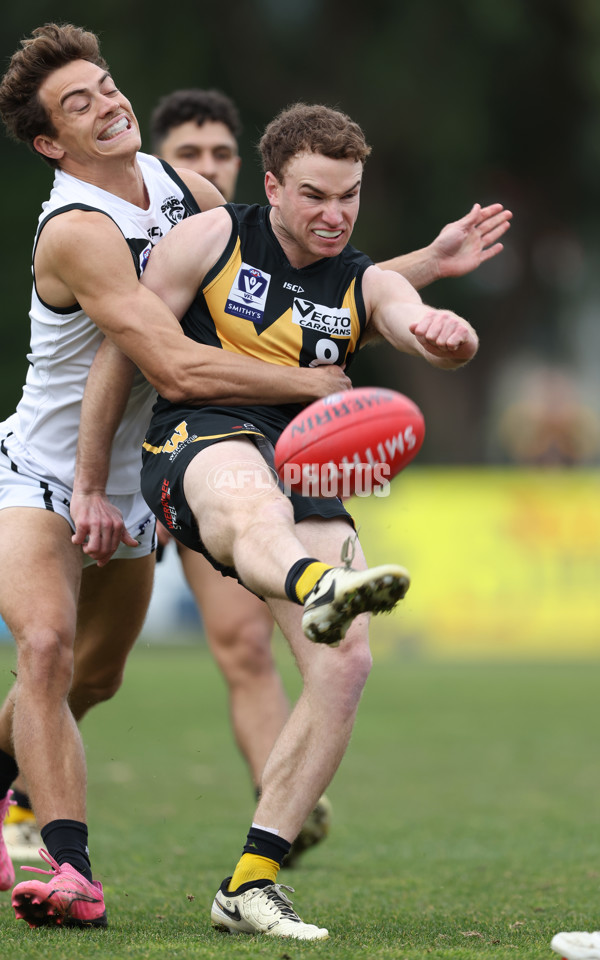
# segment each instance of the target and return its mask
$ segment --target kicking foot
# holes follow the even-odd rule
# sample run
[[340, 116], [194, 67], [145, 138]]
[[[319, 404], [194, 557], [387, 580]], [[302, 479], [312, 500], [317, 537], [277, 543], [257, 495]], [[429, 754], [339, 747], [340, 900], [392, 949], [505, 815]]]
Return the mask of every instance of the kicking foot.
[[356, 570], [346, 567], [335, 567], [325, 572], [305, 598], [302, 625], [305, 635], [314, 642], [337, 646], [343, 638], [351, 622], [360, 614], [366, 612], [378, 613], [391, 611], [405, 595], [410, 585], [409, 573], [402, 567], [389, 564], [365, 570]]

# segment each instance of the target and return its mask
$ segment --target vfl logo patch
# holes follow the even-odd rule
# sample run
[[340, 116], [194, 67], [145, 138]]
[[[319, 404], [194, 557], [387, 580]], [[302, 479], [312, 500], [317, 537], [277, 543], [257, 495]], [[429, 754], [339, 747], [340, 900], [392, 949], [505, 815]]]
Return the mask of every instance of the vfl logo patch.
[[170, 223], [174, 225], [182, 221], [185, 217], [185, 208], [182, 202], [176, 197], [173, 196], [166, 199], [161, 206], [161, 211], [166, 217]]
[[243, 262], [230, 289], [225, 306], [225, 312], [231, 315], [247, 319], [255, 323], [262, 323], [270, 283], [271, 275]]
[[304, 328], [311, 329], [321, 333], [325, 333], [330, 337], [350, 339], [352, 323], [350, 308], [338, 308], [321, 305], [296, 297], [293, 302], [292, 315], [292, 322]]

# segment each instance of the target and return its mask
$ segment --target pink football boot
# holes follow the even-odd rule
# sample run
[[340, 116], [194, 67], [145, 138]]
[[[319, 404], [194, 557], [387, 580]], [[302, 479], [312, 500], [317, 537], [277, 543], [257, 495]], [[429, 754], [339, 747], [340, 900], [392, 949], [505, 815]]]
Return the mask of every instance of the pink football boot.
[[50, 871], [32, 867], [22, 867], [21, 869], [51, 875], [52, 879], [47, 882], [32, 880], [24, 881], [15, 886], [12, 896], [12, 903], [17, 919], [24, 919], [32, 927], [47, 925], [61, 925], [67, 927], [107, 927], [107, 921], [101, 883], [89, 881], [68, 863], [60, 865], [44, 850], [40, 849], [39, 856], [53, 867]]

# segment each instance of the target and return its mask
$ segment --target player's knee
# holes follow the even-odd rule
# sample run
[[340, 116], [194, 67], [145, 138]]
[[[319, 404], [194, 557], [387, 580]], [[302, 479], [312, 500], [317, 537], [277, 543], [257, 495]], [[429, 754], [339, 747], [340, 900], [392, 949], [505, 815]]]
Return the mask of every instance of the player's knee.
[[321, 658], [316, 670], [312, 671], [310, 683], [319, 685], [329, 703], [340, 717], [346, 714], [350, 715], [355, 711], [372, 667], [372, 657], [367, 643], [344, 646], [344, 640], [339, 647], [326, 652], [330, 655]]
[[22, 685], [30, 685], [36, 689], [40, 695], [50, 689], [54, 690], [60, 695], [67, 695], [73, 674], [73, 654], [72, 641], [67, 632], [45, 626], [32, 631], [20, 641], [17, 664], [17, 681]]
[[276, 490], [270, 498], [265, 498], [264, 503], [259, 501], [259, 509], [257, 512], [257, 519], [260, 523], [275, 524], [294, 524], [294, 512], [291, 500]]
[[344, 682], [353, 700], [359, 700], [371, 670], [373, 663], [371, 652], [367, 644], [360, 644], [350, 650], [348, 654], [342, 661], [342, 682]]

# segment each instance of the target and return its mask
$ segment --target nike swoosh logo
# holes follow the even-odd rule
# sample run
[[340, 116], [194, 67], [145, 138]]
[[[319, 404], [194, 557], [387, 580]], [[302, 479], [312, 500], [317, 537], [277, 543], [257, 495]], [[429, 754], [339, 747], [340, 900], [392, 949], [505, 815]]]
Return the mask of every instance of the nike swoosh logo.
[[53, 896], [71, 896], [71, 903], [77, 902], [98, 903], [100, 902], [100, 898], [89, 895], [77, 890], [59, 889], [50, 892], [47, 898], [49, 902]]
[[236, 905], [233, 911], [228, 909], [224, 904], [219, 902], [219, 907], [226, 916], [235, 921], [241, 921], [241, 915], [238, 906]]
[[315, 598], [309, 605], [308, 609], [312, 609], [330, 602], [334, 600], [335, 594], [335, 586], [333, 582], [330, 585], [330, 586], [326, 592], [319, 597]]

